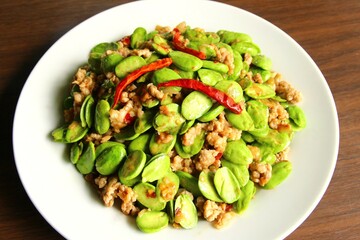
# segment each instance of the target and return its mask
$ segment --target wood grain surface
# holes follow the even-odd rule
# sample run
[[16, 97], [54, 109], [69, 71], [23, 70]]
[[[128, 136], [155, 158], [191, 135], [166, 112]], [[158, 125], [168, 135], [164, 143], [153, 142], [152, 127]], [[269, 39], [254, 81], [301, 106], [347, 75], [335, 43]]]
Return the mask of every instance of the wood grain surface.
[[[286, 1], [274, 0], [223, 0], [222, 2], [247, 10], [271, 22], [285, 31], [301, 45], [315, 61], [327, 80], [336, 102], [340, 125], [340, 146], [337, 164], [332, 180], [323, 198], [312, 213], [287, 239], [317, 239], [321, 240], [338, 239], [360, 239], [360, 125], [360, 0], [290, 0]], [[57, 39], [79, 23], [95, 14], [114, 6], [128, 2], [124, 0], [101, 1], [95, 0], [30, 1], [22, 0], [2, 0], [0, 11], [0, 117], [2, 129], [0, 143], [0, 239], [63, 239], [60, 235], [45, 221], [29, 199], [20, 181], [15, 164], [12, 147], [12, 121], [18, 97], [25, 82], [32, 69], [40, 58]], [[47, 169], [38, 169], [40, 174]]]

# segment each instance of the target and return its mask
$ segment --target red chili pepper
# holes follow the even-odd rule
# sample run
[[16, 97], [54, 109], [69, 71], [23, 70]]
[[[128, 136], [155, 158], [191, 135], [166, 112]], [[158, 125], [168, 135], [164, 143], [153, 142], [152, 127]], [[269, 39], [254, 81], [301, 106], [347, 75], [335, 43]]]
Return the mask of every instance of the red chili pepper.
[[217, 89], [203, 83], [197, 80], [191, 79], [175, 79], [177, 80], [173, 80], [166, 82], [158, 84], [157, 87], [168, 87], [175, 86], [192, 89], [195, 90], [200, 91], [218, 102], [222, 105], [229, 109], [231, 111], [237, 114], [241, 113], [242, 109], [240, 104], [239, 103], [235, 103], [235, 101], [225, 93]]
[[174, 48], [180, 51], [190, 54], [199, 58], [203, 60], [206, 59], [206, 54], [200, 51], [198, 51], [194, 49], [186, 47], [184, 43], [180, 40], [181, 33], [180, 33], [179, 29], [175, 28], [174, 29], [173, 44]]
[[222, 152], [219, 152], [215, 157], [216, 160], [220, 160], [223, 154]]
[[128, 112], [125, 116], [124, 120], [127, 125], [128, 125], [134, 122], [136, 118], [135, 116], [131, 116], [130, 112], [129, 114]]
[[123, 43], [124, 47], [126, 47], [130, 45], [131, 40], [131, 36], [129, 35], [127, 36], [126, 36], [119, 40], [119, 42]]
[[114, 96], [114, 101], [112, 107], [113, 108], [116, 106], [121, 96], [122, 91], [130, 84], [140, 77], [141, 76], [146, 73], [160, 69], [168, 66], [172, 64], [172, 59], [170, 58], [163, 58], [142, 67], [130, 73], [124, 78], [120, 81], [116, 87], [115, 95]]

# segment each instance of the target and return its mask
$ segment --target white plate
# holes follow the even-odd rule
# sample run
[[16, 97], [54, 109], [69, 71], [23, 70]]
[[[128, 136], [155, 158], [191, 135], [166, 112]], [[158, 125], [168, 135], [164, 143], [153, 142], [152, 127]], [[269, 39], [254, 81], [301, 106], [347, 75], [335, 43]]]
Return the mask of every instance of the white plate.
[[[14, 120], [13, 141], [16, 164], [21, 180], [28, 195], [40, 213], [60, 234], [69, 239], [118, 239], [125, 236], [126, 239], [178, 239], [280, 239], [286, 237], [306, 219], [321, 199], [331, 179], [336, 163], [339, 141], [339, 132], [337, 114], [333, 98], [325, 79], [316, 65], [304, 50], [291, 38], [278, 28], [261, 18], [246, 11], [227, 5], [210, 1], [178, 1], [157, 0], [135, 2], [110, 9], [87, 20], [75, 27], [56, 42], [43, 56], [30, 75], [20, 95]], [[216, 230], [203, 220], [194, 230], [176, 230], [170, 227], [156, 234], [144, 234], [137, 230], [132, 218], [124, 216], [117, 208], [105, 208], [90, 187], [67, 159], [64, 145], [52, 142], [50, 132], [61, 124], [61, 101], [64, 91], [77, 67], [86, 61], [89, 49], [99, 42], [116, 40], [131, 33], [136, 27], [141, 26], [151, 30], [158, 24], [173, 27], [184, 20], [191, 26], [213, 31], [225, 29], [248, 33], [261, 48], [264, 54], [273, 60], [274, 69], [281, 73], [294, 86], [303, 93], [304, 99], [301, 105], [307, 115], [308, 125], [306, 129], [296, 135], [292, 144], [291, 159], [293, 163], [293, 171], [289, 178], [275, 190], [267, 191], [259, 191], [249, 208], [244, 214], [235, 218], [229, 226], [221, 230]]]

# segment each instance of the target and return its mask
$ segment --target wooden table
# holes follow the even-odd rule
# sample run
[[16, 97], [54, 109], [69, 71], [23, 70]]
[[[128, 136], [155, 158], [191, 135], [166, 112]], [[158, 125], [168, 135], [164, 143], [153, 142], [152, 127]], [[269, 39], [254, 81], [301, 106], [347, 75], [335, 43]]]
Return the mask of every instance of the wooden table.
[[[360, 0], [299, 0], [279, 1], [273, 0], [261, 1], [223, 0], [223, 2], [245, 9], [268, 20], [282, 29], [297, 41], [313, 58], [325, 76], [335, 98], [340, 122], [341, 140], [337, 166], [330, 185], [320, 203], [302, 225], [286, 239], [359, 239], [360, 231], [360, 123], [360, 6]], [[80, 22], [101, 11], [129, 1], [124, 0], [110, 1], [82, 0], [45, 1], [3, 0], [0, 9], [0, 103], [2, 133], [0, 148], [0, 239], [61, 239], [62, 237], [45, 221], [32, 204], [23, 188], [16, 170], [12, 149], [12, 122], [17, 100], [23, 85], [35, 64], [51, 45], [60, 37]]]

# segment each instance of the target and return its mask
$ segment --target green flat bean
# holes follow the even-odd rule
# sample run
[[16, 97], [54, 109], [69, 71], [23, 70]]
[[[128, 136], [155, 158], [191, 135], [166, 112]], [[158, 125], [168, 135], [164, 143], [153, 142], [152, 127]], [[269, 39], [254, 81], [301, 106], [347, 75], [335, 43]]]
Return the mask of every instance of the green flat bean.
[[168, 225], [169, 220], [168, 216], [165, 212], [145, 210], [140, 212], [136, 218], [136, 224], [141, 231], [147, 233], [152, 233], [157, 232], [167, 227]]

